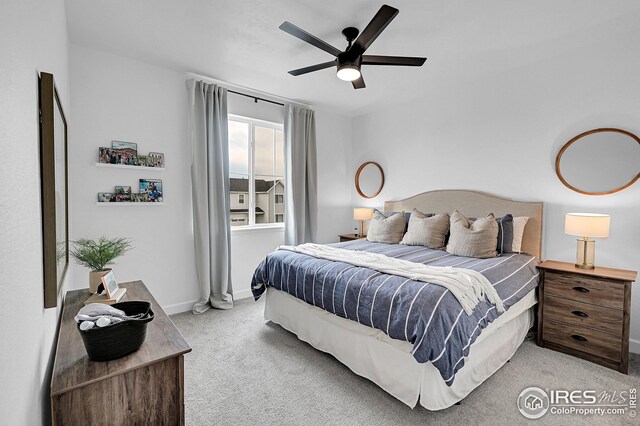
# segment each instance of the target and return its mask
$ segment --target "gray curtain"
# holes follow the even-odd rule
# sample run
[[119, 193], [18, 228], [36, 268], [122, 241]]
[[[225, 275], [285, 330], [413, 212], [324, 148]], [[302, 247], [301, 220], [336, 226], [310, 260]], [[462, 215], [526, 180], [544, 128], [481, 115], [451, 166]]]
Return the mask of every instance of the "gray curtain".
[[202, 298], [193, 307], [193, 313], [201, 313], [212, 307], [220, 309], [229, 309], [233, 307], [232, 287], [230, 272], [230, 210], [228, 143], [227, 90], [217, 85], [188, 79], [187, 86], [190, 96], [189, 120], [192, 155], [191, 176], [196, 272]]
[[292, 245], [315, 241], [316, 237], [317, 217], [317, 181], [315, 120], [314, 111], [289, 104], [285, 106], [284, 121], [285, 175], [285, 244]]

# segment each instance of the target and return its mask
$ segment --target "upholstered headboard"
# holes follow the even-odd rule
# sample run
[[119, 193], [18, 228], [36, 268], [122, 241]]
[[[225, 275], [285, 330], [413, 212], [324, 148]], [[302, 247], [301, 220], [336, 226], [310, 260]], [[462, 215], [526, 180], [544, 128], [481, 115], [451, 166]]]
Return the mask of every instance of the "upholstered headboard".
[[522, 251], [540, 258], [542, 251], [542, 224], [543, 202], [527, 202], [515, 201], [481, 192], [466, 190], [436, 190], [415, 195], [406, 199], [386, 201], [384, 207], [385, 211], [410, 211], [415, 208], [425, 213], [450, 213], [456, 209], [467, 216], [480, 217], [492, 213], [497, 217], [510, 213], [514, 216], [526, 216], [530, 218], [526, 226], [522, 243]]

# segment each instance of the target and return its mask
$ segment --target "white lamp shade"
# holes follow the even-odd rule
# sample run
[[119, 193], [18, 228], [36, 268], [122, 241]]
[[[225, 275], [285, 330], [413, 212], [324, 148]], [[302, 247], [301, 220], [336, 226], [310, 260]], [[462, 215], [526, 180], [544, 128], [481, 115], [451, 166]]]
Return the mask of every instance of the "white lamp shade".
[[372, 217], [372, 209], [370, 208], [354, 208], [354, 220], [364, 220], [362, 221], [370, 220]]
[[565, 217], [565, 233], [571, 235], [583, 237], [605, 238], [609, 236], [610, 222], [610, 216], [605, 214], [585, 213], [568, 213]]

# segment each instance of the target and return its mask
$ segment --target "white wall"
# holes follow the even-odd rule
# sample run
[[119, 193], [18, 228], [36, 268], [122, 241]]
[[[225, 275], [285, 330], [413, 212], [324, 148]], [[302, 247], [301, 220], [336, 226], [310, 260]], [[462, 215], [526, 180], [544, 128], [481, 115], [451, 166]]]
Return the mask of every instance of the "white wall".
[[[596, 242], [596, 263], [603, 266], [640, 270], [640, 228], [637, 215], [640, 210], [640, 183], [616, 194], [596, 197], [580, 195], [565, 188], [556, 177], [554, 169], [555, 156], [563, 144], [575, 135], [589, 129], [601, 127], [619, 127], [640, 135], [640, 82], [636, 71], [640, 66], [640, 47], [637, 43], [640, 31], [601, 41], [556, 57], [541, 58], [539, 62], [468, 84], [458, 85], [450, 81], [442, 82], [441, 89], [432, 91], [411, 102], [386, 108], [354, 119], [352, 169], [365, 160], [378, 161], [383, 167], [387, 180], [381, 195], [366, 203], [352, 191], [353, 202], [380, 207], [385, 199], [402, 198], [423, 191], [437, 189], [474, 189], [522, 200], [540, 200], [545, 202], [544, 241], [544, 258], [573, 262], [575, 258], [575, 237], [563, 234], [564, 213], [575, 211], [610, 213], [612, 218], [610, 237]], [[640, 353], [640, 287], [636, 284], [633, 294], [631, 326], [632, 350]]]
[[[190, 152], [187, 135], [187, 97], [184, 74], [137, 61], [72, 45], [70, 58], [71, 74], [71, 101], [76, 113], [71, 127], [75, 141], [70, 150], [72, 207], [75, 215], [73, 238], [96, 238], [102, 235], [132, 238], [134, 248], [116, 261], [113, 267], [117, 281], [143, 280], [160, 304], [172, 311], [187, 310], [198, 296], [194, 266], [191, 214], [190, 173]], [[111, 145], [112, 140], [137, 142], [139, 152], [159, 151], [165, 154], [165, 171], [100, 168], [95, 165], [98, 147]], [[163, 179], [164, 204], [160, 206], [111, 205], [96, 206], [96, 192], [112, 192], [115, 185], [128, 185], [137, 193], [140, 178]], [[74, 264], [74, 275], [76, 288], [88, 287], [88, 269]]]
[[[188, 77], [183, 73], [79, 46], [71, 45], [72, 103], [77, 113], [72, 124], [76, 142], [71, 149], [73, 207], [76, 216], [72, 238], [89, 237], [94, 238], [103, 234], [132, 237], [135, 248], [117, 261], [114, 270], [119, 281], [142, 279], [169, 313], [189, 310], [199, 295], [194, 268], [190, 189], [190, 154], [187, 135], [187, 93], [184, 82]], [[337, 241], [337, 234], [351, 230], [350, 187], [352, 178], [348, 176], [347, 163], [351, 140], [351, 120], [325, 111], [317, 111], [317, 129], [319, 188], [319, 240], [323, 242]], [[258, 263], [272, 250], [283, 243], [283, 229], [232, 232], [232, 281], [236, 298], [249, 297], [251, 276]], [[139, 152], [156, 151], [165, 153], [166, 170], [162, 172], [143, 172], [95, 167], [98, 146], [109, 146], [112, 139], [137, 142]], [[115, 185], [130, 185], [135, 192], [138, 178], [162, 178], [165, 191], [164, 207], [110, 206], [95, 206], [96, 192], [110, 192]], [[282, 122], [282, 111], [280, 107], [229, 94], [229, 112], [275, 122]], [[76, 287], [87, 286], [88, 272], [84, 267], [74, 266]]]
[[[40, 188], [38, 110], [38, 72], [53, 73], [68, 121], [73, 120], [70, 107], [68, 67], [68, 46], [65, 11], [63, 0], [25, 1], [3, 2], [0, 15], [0, 130], [2, 153], [0, 157], [0, 209], [2, 217], [0, 224], [0, 281], [2, 288], [0, 303], [0, 341], [2, 345], [0, 352], [0, 410], [3, 424], [22, 425], [36, 425], [49, 422], [49, 390], [52, 354], [60, 309], [60, 299], [57, 308], [43, 309], [42, 233]], [[63, 290], [71, 286], [68, 274]], [[72, 134], [70, 144], [74, 143]]]
[[351, 168], [349, 161], [352, 147], [352, 119], [337, 115], [325, 110], [316, 110], [318, 185], [318, 223], [317, 242], [322, 243], [338, 242], [338, 234], [352, 233], [354, 228], [353, 215], [353, 208], [351, 200], [351, 191], [354, 186], [354, 172]]

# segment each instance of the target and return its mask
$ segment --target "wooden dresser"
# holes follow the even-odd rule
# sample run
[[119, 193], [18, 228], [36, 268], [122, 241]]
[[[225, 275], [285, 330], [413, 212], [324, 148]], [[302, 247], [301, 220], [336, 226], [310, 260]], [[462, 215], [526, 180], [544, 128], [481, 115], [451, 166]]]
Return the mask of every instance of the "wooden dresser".
[[630, 307], [631, 303], [631, 287], [636, 278], [637, 272], [600, 267], [590, 270], [576, 268], [574, 264], [549, 260], [540, 264], [541, 277], [539, 290], [538, 327], [537, 341], [540, 346], [570, 354], [614, 369], [626, 374], [628, 370]]
[[110, 362], [93, 362], [88, 359], [80, 334], [73, 319], [89, 295], [88, 289], [67, 292], [63, 307], [51, 384], [51, 404], [53, 425], [184, 425], [184, 372], [183, 355], [192, 350], [141, 280], [120, 285], [128, 290], [123, 300], [144, 300], [151, 303], [155, 317], [147, 326], [146, 340], [139, 350], [128, 356]]

